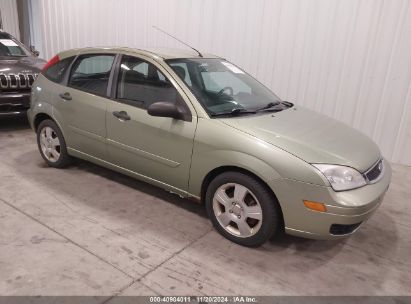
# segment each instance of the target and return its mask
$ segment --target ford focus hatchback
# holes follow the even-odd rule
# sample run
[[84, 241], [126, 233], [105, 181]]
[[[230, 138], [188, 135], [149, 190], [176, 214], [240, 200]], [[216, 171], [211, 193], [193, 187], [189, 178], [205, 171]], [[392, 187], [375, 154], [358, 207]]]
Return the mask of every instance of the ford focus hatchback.
[[382, 157], [378, 147], [367, 137], [338, 121], [283, 100], [238, 67], [219, 57], [180, 51], [156, 51], [122, 48], [88, 48], [62, 52], [49, 61], [33, 85], [29, 118], [32, 128], [36, 131], [39, 151], [49, 166], [60, 168], [68, 165], [71, 157], [81, 158], [158, 186], [176, 194], [204, 203], [213, 225], [223, 236], [241, 245], [258, 246], [280, 231], [299, 236], [318, 239], [337, 239], [354, 233], [377, 210], [390, 183], [391, 171], [389, 164]]

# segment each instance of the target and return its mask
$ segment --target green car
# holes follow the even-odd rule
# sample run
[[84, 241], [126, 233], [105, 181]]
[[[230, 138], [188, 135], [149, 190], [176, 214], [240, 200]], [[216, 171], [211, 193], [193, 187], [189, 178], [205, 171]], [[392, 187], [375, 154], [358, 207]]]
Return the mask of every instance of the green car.
[[37, 134], [38, 147], [43, 158], [50, 166], [60, 168], [69, 164], [71, 157], [81, 158], [158, 186], [169, 191], [205, 204], [209, 216], [216, 229], [229, 240], [245, 246], [258, 246], [282, 231], [293, 235], [317, 239], [337, 239], [354, 233], [378, 208], [389, 185], [391, 177], [391, 168], [374, 142], [364, 135], [340, 122], [302, 107], [283, 101], [258, 81], [233, 64], [219, 57], [182, 51], [158, 51], [122, 48], [86, 48], [62, 52], [48, 62], [32, 87], [31, 107], [28, 113], [30, 124]]

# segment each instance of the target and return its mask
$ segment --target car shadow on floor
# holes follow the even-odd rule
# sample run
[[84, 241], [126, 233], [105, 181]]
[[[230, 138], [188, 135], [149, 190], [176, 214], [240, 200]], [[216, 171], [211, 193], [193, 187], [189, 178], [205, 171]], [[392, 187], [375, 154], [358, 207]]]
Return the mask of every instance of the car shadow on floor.
[[5, 131], [22, 130], [29, 129], [30, 127], [27, 117], [24, 113], [20, 115], [12, 116], [0, 116], [0, 132]]
[[[186, 210], [201, 216], [207, 219], [207, 215], [203, 205], [189, 199], [183, 198], [177, 195], [142, 181], [137, 180], [133, 178], [106, 168], [94, 164], [80, 159], [74, 159], [70, 169], [74, 169], [88, 172], [103, 177], [108, 180], [115, 182], [127, 187], [144, 193], [185, 209]], [[44, 164], [46, 168], [48, 166]]]
[[[116, 182], [133, 189], [139, 191], [167, 202], [206, 218], [208, 218], [205, 207], [202, 203], [195, 202], [186, 198], [182, 198], [177, 195], [168, 192], [160, 188], [132, 178], [122, 174], [79, 159], [75, 159], [74, 164], [78, 169], [92, 173], [103, 177], [109, 180]], [[270, 244], [275, 246], [279, 249], [284, 249], [288, 247], [293, 246], [302, 250], [306, 248], [311, 248], [317, 251], [328, 250], [334, 247], [339, 246], [345, 242], [345, 239], [330, 241], [321, 241], [297, 237], [280, 232], [269, 240]], [[321, 246], [317, 245], [321, 242]]]
[[[206, 213], [204, 205], [194, 202], [190, 200], [168, 192], [160, 188], [94, 164], [76, 158], [71, 166], [61, 171], [69, 173], [70, 179], [67, 179], [67, 183], [62, 183], [55, 179], [56, 174], [49, 171], [51, 174], [45, 173], [49, 170], [56, 172], [60, 171], [47, 166], [39, 156], [36, 148], [20, 155], [16, 161], [20, 169], [21, 173], [29, 178], [35, 178], [37, 183], [41, 183], [42, 185], [71, 195], [75, 197], [78, 195], [69, 181], [73, 179], [75, 175], [78, 178], [83, 177], [83, 173], [87, 172], [115, 183], [156, 198], [204, 218], [208, 217]], [[391, 217], [385, 212], [378, 211], [378, 217], [383, 219], [376, 221], [372, 219], [367, 223], [355, 234], [351, 237], [338, 240], [326, 241], [322, 241], [307, 239], [296, 237], [282, 233], [276, 235], [262, 248], [256, 250], [268, 250], [271, 252], [280, 252], [291, 248], [298, 254], [305, 255], [309, 254], [325, 253], [330, 260], [335, 255], [337, 255], [348, 242], [348, 246], [362, 246], [357, 243], [374, 243], [376, 238], [381, 242], [379, 249], [382, 255], [386, 252], [395, 250], [398, 239], [396, 235], [395, 223]], [[393, 229], [388, 230], [379, 228], [381, 227], [377, 224], [381, 221]], [[39, 170], [44, 170], [44, 175], [32, 174]], [[60, 177], [62, 173], [57, 173]]]

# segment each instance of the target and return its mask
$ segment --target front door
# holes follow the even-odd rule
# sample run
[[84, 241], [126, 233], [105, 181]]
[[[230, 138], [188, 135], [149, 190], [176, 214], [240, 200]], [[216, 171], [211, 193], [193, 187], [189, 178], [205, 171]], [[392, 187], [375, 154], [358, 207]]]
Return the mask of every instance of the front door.
[[[142, 177], [161, 184], [170, 189], [187, 191], [194, 136], [197, 120], [175, 87], [158, 67], [154, 64], [137, 57], [123, 55], [120, 63], [116, 86], [115, 99], [109, 101], [106, 115], [108, 152], [111, 162], [141, 175]], [[165, 117], [155, 117], [148, 114], [147, 109], [150, 104], [159, 101], [177, 103], [185, 108], [189, 114], [187, 119], [182, 120]]]

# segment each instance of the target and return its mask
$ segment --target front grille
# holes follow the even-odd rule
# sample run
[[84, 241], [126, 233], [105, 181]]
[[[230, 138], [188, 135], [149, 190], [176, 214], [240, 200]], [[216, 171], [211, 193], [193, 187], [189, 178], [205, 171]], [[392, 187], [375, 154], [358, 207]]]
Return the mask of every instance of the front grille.
[[373, 182], [377, 180], [381, 175], [383, 171], [383, 160], [381, 160], [378, 162], [372, 167], [364, 174], [367, 181], [369, 182]]
[[28, 110], [29, 106], [28, 104], [23, 104], [17, 103], [19, 104], [0, 104], [0, 115], [3, 114], [7, 113], [20, 112], [24, 112]]
[[330, 233], [333, 235], [339, 235], [350, 234], [360, 226], [362, 222], [360, 222], [360, 223], [348, 225], [336, 224], [332, 224], [330, 228]]
[[0, 88], [3, 92], [4, 91], [12, 89], [29, 89], [33, 85], [35, 78], [39, 75], [37, 74], [27, 74], [23, 73], [13, 74], [7, 74], [1, 73], [0, 76]]
[[3, 88], [8, 87], [8, 79], [5, 74], [0, 74], [0, 87]]
[[21, 87], [26, 87], [28, 84], [28, 78], [26, 78], [24, 74], [19, 74], [18, 77], [19, 83]]
[[17, 88], [18, 84], [17, 82], [17, 78], [16, 75], [12, 74], [9, 74], [9, 80], [10, 80], [9, 84], [11, 88]]

